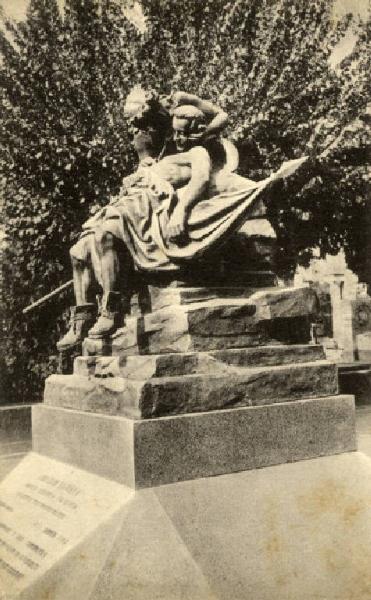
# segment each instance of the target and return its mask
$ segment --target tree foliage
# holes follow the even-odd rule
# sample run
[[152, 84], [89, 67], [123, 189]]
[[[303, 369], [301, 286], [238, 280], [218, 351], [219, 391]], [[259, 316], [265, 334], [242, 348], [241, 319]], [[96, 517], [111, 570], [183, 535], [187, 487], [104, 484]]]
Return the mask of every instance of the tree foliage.
[[[55, 0], [31, 0], [25, 21], [16, 24], [6, 20], [0, 38], [1, 117], [2, 143], [0, 158], [3, 174], [3, 220], [8, 242], [3, 254], [4, 333], [7, 386], [13, 399], [28, 399], [40, 393], [41, 378], [55, 366], [54, 348], [63, 310], [71, 298], [62, 297], [25, 318], [20, 309], [70, 278], [68, 251], [89, 211], [118, 191], [122, 177], [134, 168], [134, 160], [122, 114], [122, 103], [134, 83], [156, 89], [163, 94], [179, 88], [218, 102], [230, 115], [230, 135], [240, 150], [240, 174], [260, 180], [287, 159], [307, 154], [312, 157], [305, 184], [298, 178], [271, 203], [270, 218], [278, 234], [281, 270], [288, 271], [311, 256], [311, 249], [317, 245], [324, 254], [344, 247], [350, 264], [365, 279], [370, 235], [366, 215], [370, 213], [366, 168], [368, 75], [370, 68], [366, 46], [370, 24], [358, 23], [350, 16], [334, 23], [331, 2], [324, 0], [308, 3], [297, 0], [183, 0], [141, 0], [147, 28], [143, 35], [125, 18], [119, 0], [66, 0], [63, 13]], [[350, 55], [334, 70], [329, 61], [338, 41], [351, 30], [356, 32], [357, 42]]]
[[[201, 3], [187, 0], [180, 5], [174, 0], [143, 0], [149, 23], [147, 38], [140, 51], [144, 63], [151, 65], [139, 75], [144, 83], [162, 88], [164, 79], [170, 88], [188, 89], [219, 102], [231, 117], [230, 133], [240, 151], [240, 173], [257, 180], [267, 175], [285, 160], [304, 155], [313, 156], [309, 183], [301, 190], [302, 182], [294, 189], [288, 189], [271, 208], [271, 219], [277, 232], [281, 249], [281, 269], [291, 271], [297, 261], [304, 262], [310, 258], [313, 247], [318, 246], [324, 254], [344, 247], [351, 266], [366, 278], [364, 249], [370, 234], [365, 225], [363, 232], [359, 226], [367, 212], [367, 150], [369, 138], [365, 124], [368, 100], [370, 96], [369, 82], [370, 60], [367, 45], [370, 24], [359, 24], [349, 15], [336, 24], [333, 19], [332, 3], [326, 0], [304, 3], [299, 0], [258, 0], [254, 2], [240, 1], [207, 0]], [[335, 71], [330, 67], [330, 59], [337, 42], [349, 31], [356, 31], [358, 40], [352, 52]]]
[[0, 47], [3, 57], [1, 69], [1, 118], [2, 138], [1, 161], [4, 185], [3, 219], [8, 241], [3, 256], [4, 333], [5, 375], [9, 397], [26, 399], [39, 393], [43, 375], [56, 366], [55, 344], [61, 324], [60, 318], [67, 301], [63, 297], [24, 318], [20, 310], [70, 278], [69, 249], [90, 209], [107, 201], [119, 189], [123, 175], [133, 168], [133, 158], [122, 117], [122, 101], [131, 87], [133, 63], [131, 42], [139, 36], [116, 4], [91, 0], [67, 0], [63, 18], [55, 0], [31, 0], [26, 21], [16, 24], [5, 21], [6, 30], [0, 36]]

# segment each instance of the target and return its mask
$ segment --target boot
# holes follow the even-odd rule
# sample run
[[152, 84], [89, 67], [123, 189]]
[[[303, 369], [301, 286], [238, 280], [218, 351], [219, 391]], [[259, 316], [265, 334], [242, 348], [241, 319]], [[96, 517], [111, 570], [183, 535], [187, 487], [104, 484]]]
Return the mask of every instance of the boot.
[[71, 308], [70, 326], [68, 332], [61, 338], [57, 344], [58, 351], [61, 352], [71, 351], [78, 348], [79, 345], [87, 335], [89, 329], [95, 321], [97, 312], [97, 308], [95, 304], [89, 303], [90, 304], [78, 305]]
[[101, 338], [113, 334], [117, 329], [123, 325], [123, 321], [122, 294], [119, 292], [109, 292], [106, 301], [103, 301], [99, 318], [93, 327], [89, 330], [88, 335], [89, 338]]

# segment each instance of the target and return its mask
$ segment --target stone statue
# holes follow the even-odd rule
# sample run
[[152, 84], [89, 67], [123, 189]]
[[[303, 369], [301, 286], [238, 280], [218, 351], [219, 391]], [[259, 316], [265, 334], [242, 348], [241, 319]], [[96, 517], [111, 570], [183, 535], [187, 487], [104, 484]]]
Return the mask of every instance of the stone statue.
[[[123, 325], [123, 303], [132, 288], [135, 272], [147, 273], [164, 272], [176, 274], [184, 264], [206, 254], [210, 249], [222, 243], [252, 215], [263, 194], [272, 183], [292, 174], [305, 159], [285, 163], [278, 172], [261, 182], [254, 182], [232, 173], [236, 165], [232, 146], [222, 141], [220, 133], [227, 123], [227, 116], [218, 107], [193, 95], [178, 92], [175, 96], [175, 107], [172, 111], [172, 131], [177, 153], [167, 154], [166, 148], [171, 143], [166, 126], [159, 132], [150, 120], [152, 106], [144, 105], [138, 118], [138, 106], [131, 108], [137, 126], [134, 132], [134, 143], [141, 161], [136, 172], [124, 180], [121, 193], [85, 225], [85, 233], [71, 251], [76, 301], [70, 329], [57, 346], [61, 351], [73, 348], [88, 334], [90, 338], [102, 338], [112, 334]], [[89, 297], [93, 275], [103, 292], [100, 313], [93, 327], [96, 310]]]
[[[199, 139], [213, 136], [220, 132], [225, 126], [228, 120], [226, 113], [210, 102], [201, 99], [194, 95], [178, 92], [171, 97], [160, 100], [157, 95], [139, 88], [134, 88], [127, 98], [123, 112], [128, 119], [130, 135], [139, 160], [139, 169], [134, 175], [124, 178], [121, 194], [125, 195], [128, 189], [137, 182], [144, 173], [143, 168], [150, 166], [167, 155], [176, 152], [176, 146], [172, 136], [170, 114], [168, 109], [186, 101], [203, 112], [205, 117], [203, 127], [198, 134]], [[101, 211], [83, 225], [83, 231], [78, 242], [70, 249], [76, 305], [71, 309], [71, 319], [69, 331], [57, 344], [60, 351], [72, 350], [87, 334], [96, 317], [97, 307], [95, 300], [95, 293], [99, 287], [103, 287], [103, 279], [106, 274], [111, 278], [110, 259], [106, 269], [107, 256], [99, 255], [95, 234], [102, 218], [106, 211]], [[131, 270], [130, 259], [122, 245], [117, 251], [124, 256], [122, 260], [115, 263], [121, 265], [121, 270]]]
[[[319, 302], [313, 289], [278, 286], [272, 269], [259, 268], [252, 252], [241, 252], [230, 244], [255, 219], [262, 205], [278, 195], [272, 187], [296, 171], [307, 159], [291, 161], [263, 181], [255, 182], [236, 175], [236, 151], [220, 136], [228, 118], [219, 108], [197, 97], [179, 92], [171, 109], [171, 130], [167, 113], [153, 98], [132, 94], [127, 110], [131, 121], [134, 143], [141, 161], [137, 170], [123, 181], [121, 193], [85, 224], [82, 237], [71, 253], [74, 266], [76, 304], [70, 329], [58, 348], [82, 352], [62, 352], [59, 367], [67, 373], [50, 375], [45, 384], [44, 404], [33, 408], [34, 450], [110, 478], [135, 489], [218, 475], [337, 452], [354, 450], [354, 403], [351, 397], [338, 395], [337, 365], [327, 362], [322, 347], [310, 338]], [[98, 318], [92, 296], [95, 282], [103, 293]], [[138, 304], [131, 302], [129, 315], [125, 301], [138, 292]], [[54, 426], [57, 432], [51, 443], [44, 432]], [[157, 110], [162, 119], [151, 118]]]
[[[100, 211], [83, 224], [82, 232], [78, 241], [70, 250], [73, 275], [74, 292], [76, 305], [71, 309], [70, 327], [66, 335], [58, 342], [57, 346], [60, 351], [73, 350], [85, 338], [90, 327], [94, 324], [97, 314], [96, 292], [102, 287], [100, 259], [98, 255], [94, 237], [94, 231], [101, 217]], [[124, 114], [128, 121], [130, 138], [138, 156], [140, 165], [150, 164], [164, 155], [176, 151], [171, 135], [171, 118], [168, 111], [155, 93], [137, 87], [128, 95], [124, 108]], [[130, 177], [124, 179], [123, 186], [129, 186]]]

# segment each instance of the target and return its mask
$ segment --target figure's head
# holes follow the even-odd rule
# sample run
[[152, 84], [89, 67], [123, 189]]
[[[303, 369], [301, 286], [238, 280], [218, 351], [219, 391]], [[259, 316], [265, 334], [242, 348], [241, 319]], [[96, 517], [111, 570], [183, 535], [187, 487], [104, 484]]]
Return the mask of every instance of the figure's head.
[[174, 109], [173, 113], [173, 121], [172, 123], [174, 140], [178, 151], [186, 151], [198, 144], [202, 135], [206, 128], [206, 121], [204, 113], [196, 107], [192, 105], [183, 105]]
[[148, 105], [151, 100], [152, 95], [139, 86], [135, 86], [128, 95], [124, 107], [124, 114], [126, 118], [130, 121], [143, 114], [148, 109]]
[[148, 155], [153, 157], [157, 156], [165, 144], [171, 128], [171, 119], [167, 110], [162, 106], [156, 93], [151, 91], [146, 91], [139, 87], [135, 87], [128, 96], [124, 108], [124, 115], [128, 118], [129, 133], [131, 136], [133, 145], [139, 156]]

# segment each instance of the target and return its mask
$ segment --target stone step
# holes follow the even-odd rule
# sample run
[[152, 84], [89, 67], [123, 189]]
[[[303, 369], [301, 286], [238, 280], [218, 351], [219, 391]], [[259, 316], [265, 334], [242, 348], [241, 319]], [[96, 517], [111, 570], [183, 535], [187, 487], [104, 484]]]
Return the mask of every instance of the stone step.
[[[152, 354], [216, 350], [264, 345], [274, 342], [283, 343], [307, 343], [310, 339], [310, 323], [317, 309], [317, 297], [311, 288], [288, 288], [256, 292], [248, 298], [221, 298], [202, 302], [166, 307], [143, 316], [128, 318], [125, 327], [117, 332], [112, 338], [112, 355], [139, 354]], [[84, 355], [92, 354], [91, 340], [87, 339], [84, 345]]]
[[44, 400], [45, 404], [84, 411], [105, 413], [113, 415], [124, 414], [133, 418], [150, 418], [169, 415], [199, 412], [244, 406], [255, 406], [274, 403], [336, 394], [338, 390], [336, 365], [325, 361], [317, 361], [310, 363], [252, 368], [227, 366], [224, 372], [209, 374], [196, 374], [167, 377], [156, 377], [145, 381], [119, 377], [85, 377], [77, 375], [52, 375], [46, 381]]
[[[188, 286], [185, 284], [182, 286], [170, 285], [164, 286], [144, 285], [133, 296], [131, 300], [131, 316], [138, 316], [170, 306], [178, 306], [193, 303], [202, 302], [218, 298], [247, 298], [262, 288], [258, 285], [249, 287], [237, 287], [229, 285], [221, 286]], [[270, 286], [271, 289], [277, 289], [277, 286]]]
[[[219, 298], [223, 299], [234, 298], [247, 298], [259, 291], [259, 287], [232, 287], [228, 286], [220, 287], [169, 287], [162, 288], [149, 286], [149, 291], [152, 312], [166, 307], [175, 306], [181, 306], [187, 304], [202, 302]], [[271, 291], [277, 290], [277, 287], [272, 287]]]
[[75, 359], [74, 366], [75, 375], [104, 377], [113, 376], [121, 376], [130, 379], [148, 379], [152, 377], [177, 376], [197, 373], [212, 374], [224, 372], [230, 365], [240, 367], [248, 367], [275, 366], [284, 364], [310, 362], [326, 359], [322, 345], [272, 345], [258, 347], [230, 349], [206, 352], [180, 353], [175, 353], [152, 355], [112, 356], [82, 356]]

